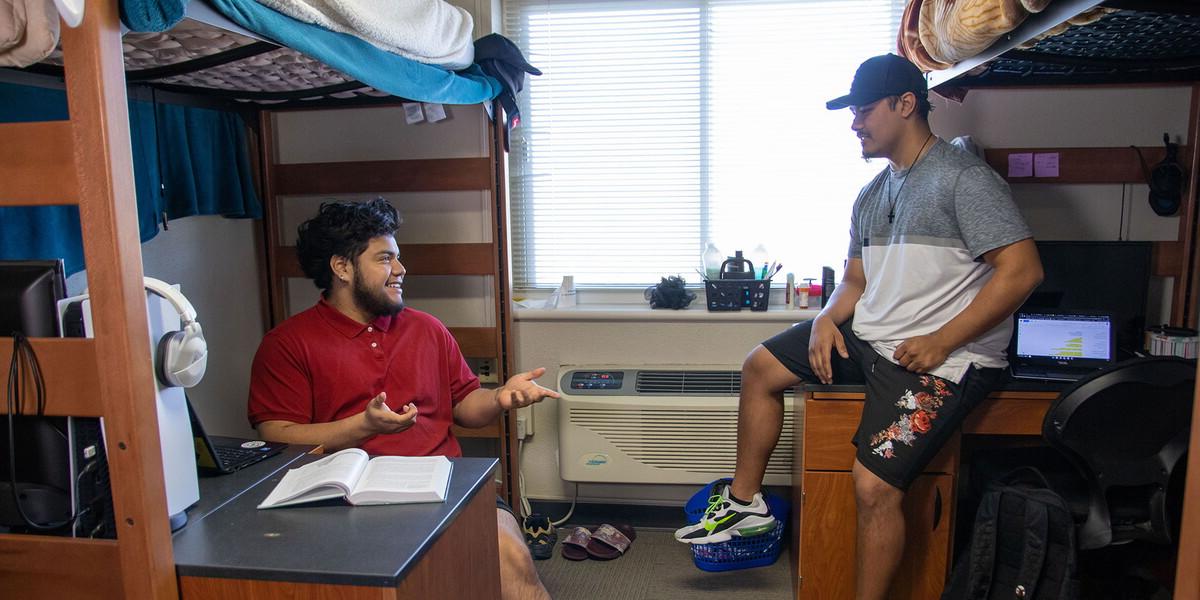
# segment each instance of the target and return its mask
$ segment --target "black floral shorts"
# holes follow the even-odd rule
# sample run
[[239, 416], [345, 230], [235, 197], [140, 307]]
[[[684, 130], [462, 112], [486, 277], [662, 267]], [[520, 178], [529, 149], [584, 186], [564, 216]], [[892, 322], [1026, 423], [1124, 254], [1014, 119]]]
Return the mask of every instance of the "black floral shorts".
[[[979, 404], [998, 383], [1003, 370], [972, 367], [958, 384], [936, 376], [911, 372], [878, 354], [872, 347], [854, 334], [849, 321], [840, 326], [850, 358], [845, 360], [836, 351], [832, 353], [833, 385], [865, 385], [866, 400], [858, 429], [852, 441], [857, 448], [856, 457], [861, 464], [884, 481], [905, 491], [935, 456], [973, 408]], [[799, 324], [764, 342], [763, 346], [785, 366], [804, 381], [819, 382], [809, 365], [808, 348], [811, 325], [810, 321]]]

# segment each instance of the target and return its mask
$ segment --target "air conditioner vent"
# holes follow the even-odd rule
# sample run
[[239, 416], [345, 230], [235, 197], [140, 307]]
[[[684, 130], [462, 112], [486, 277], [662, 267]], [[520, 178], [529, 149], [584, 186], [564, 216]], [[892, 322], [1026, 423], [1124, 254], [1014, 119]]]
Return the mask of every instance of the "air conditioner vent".
[[736, 371], [723, 371], [646, 370], [637, 372], [635, 389], [637, 393], [663, 395], [709, 395], [738, 396], [742, 374]]
[[[639, 394], [654, 395], [708, 395], [737, 397], [740, 393], [741, 375], [740, 371], [699, 371], [677, 370], [639, 370], [636, 375], [635, 392]], [[792, 390], [787, 390], [784, 395], [793, 395]]]

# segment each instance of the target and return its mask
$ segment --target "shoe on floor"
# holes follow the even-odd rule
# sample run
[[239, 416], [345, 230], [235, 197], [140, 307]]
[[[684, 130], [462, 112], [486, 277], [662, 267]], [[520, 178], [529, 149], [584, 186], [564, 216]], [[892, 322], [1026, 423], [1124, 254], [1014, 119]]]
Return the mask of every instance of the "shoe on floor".
[[522, 519], [522, 527], [527, 545], [534, 559], [539, 560], [549, 559], [552, 555], [553, 548], [557, 539], [557, 530], [551, 523], [549, 518], [538, 514], [534, 514]]
[[742, 505], [729, 498], [731, 486], [723, 486], [718, 493], [710, 497], [708, 509], [698, 523], [678, 529], [674, 535], [677, 541], [690, 544], [707, 544], [725, 542], [736, 536], [747, 537], [768, 533], [773, 529], [776, 521], [760, 492], [755, 494], [749, 505]]

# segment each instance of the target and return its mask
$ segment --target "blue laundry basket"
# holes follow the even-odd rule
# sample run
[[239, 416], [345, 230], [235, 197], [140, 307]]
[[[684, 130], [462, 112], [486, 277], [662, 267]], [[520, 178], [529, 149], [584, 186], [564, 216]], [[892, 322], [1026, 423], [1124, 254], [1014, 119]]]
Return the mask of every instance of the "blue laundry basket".
[[[776, 519], [776, 526], [769, 532], [758, 536], [746, 537], [735, 537], [725, 542], [700, 545], [696, 544], [690, 545], [695, 565], [702, 570], [716, 572], [751, 568], [772, 565], [782, 552], [783, 535], [791, 504], [776, 495], [764, 492], [764, 498]], [[684, 508], [688, 524], [700, 521], [708, 505], [708, 498], [713, 495], [713, 488], [722, 483], [727, 484], [733, 480], [725, 477], [705, 485], [689, 499]]]

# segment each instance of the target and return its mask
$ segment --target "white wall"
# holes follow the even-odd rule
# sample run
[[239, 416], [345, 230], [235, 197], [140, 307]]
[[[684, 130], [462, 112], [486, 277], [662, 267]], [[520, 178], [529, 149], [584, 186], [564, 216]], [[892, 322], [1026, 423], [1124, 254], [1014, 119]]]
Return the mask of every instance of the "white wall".
[[[961, 106], [937, 98], [931, 121], [936, 133], [946, 138], [970, 133], [984, 147], [1047, 147], [1157, 145], [1164, 131], [1180, 139], [1186, 134], [1189, 88], [1129, 88], [1123, 89], [972, 90]], [[747, 352], [786, 324], [747, 323], [549, 322], [519, 321], [516, 325], [517, 368], [523, 370], [545, 365], [549, 371], [542, 383], [556, 388], [558, 364], [709, 363], [739, 365]], [[1115, 239], [1121, 220], [1121, 195], [1126, 195], [1128, 237], [1135, 239], [1176, 239], [1177, 219], [1156, 217], [1146, 204], [1145, 186], [1116, 186], [1013, 185], [1014, 198], [1039, 239]], [[523, 460], [527, 496], [537, 499], [570, 499], [574, 486], [559, 479], [557, 461], [557, 406], [551, 401], [534, 406], [534, 436], [525, 442]], [[629, 486], [586, 484], [579, 490], [581, 499], [626, 502], [657, 502], [684, 499], [693, 489], [676, 486]], [[1170, 295], [1159, 289], [1158, 297]]]
[[[976, 90], [969, 93], [964, 103], [959, 104], [935, 97], [932, 124], [936, 132], [947, 139], [968, 133], [983, 147], [1087, 147], [1160, 146], [1163, 132], [1182, 144], [1187, 133], [1190, 87], [1180, 86], [1165, 88], [1140, 87], [1019, 90]], [[1038, 239], [1053, 240], [1169, 240], [1178, 239], [1179, 217], [1160, 217], [1151, 210], [1147, 201], [1148, 188], [1144, 184], [1102, 185], [1013, 184], [1013, 196]], [[1150, 291], [1149, 324], [1169, 321], [1172, 278], [1153, 278]]]
[[[141, 246], [144, 275], [180, 286], [180, 291], [194, 307], [210, 351], [205, 376], [201, 382], [187, 392], [209, 434], [253, 438], [254, 432], [246, 418], [250, 363], [265, 330], [254, 235], [260, 223], [246, 219], [228, 219], [217, 216], [195, 216], [171, 221], [169, 228]], [[67, 295], [80, 295], [87, 287], [86, 270], [67, 278]]]
[[169, 222], [169, 228], [142, 246], [144, 274], [178, 285], [195, 309], [209, 347], [209, 358], [204, 379], [187, 393], [210, 434], [246, 437], [254, 436], [246, 418], [246, 407], [251, 359], [265, 331], [254, 236], [258, 222], [245, 219], [228, 219], [217, 216], [195, 216]]

